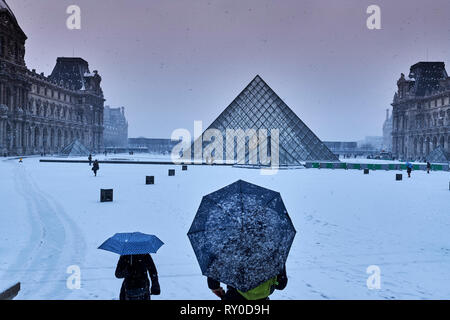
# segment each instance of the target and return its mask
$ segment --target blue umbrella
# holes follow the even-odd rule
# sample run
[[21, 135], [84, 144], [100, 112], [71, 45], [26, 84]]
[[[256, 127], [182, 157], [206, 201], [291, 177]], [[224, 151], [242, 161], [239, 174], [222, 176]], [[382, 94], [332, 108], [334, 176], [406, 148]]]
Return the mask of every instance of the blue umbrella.
[[156, 253], [159, 248], [164, 244], [159, 238], [154, 235], [145, 234], [138, 232], [132, 233], [117, 233], [112, 237], [106, 240], [98, 249], [101, 249], [123, 255], [147, 254], [152, 253]]

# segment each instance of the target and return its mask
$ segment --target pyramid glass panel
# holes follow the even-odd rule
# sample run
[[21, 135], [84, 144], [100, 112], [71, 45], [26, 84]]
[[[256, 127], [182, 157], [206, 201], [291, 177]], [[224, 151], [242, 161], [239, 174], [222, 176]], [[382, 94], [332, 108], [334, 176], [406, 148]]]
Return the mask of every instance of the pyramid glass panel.
[[69, 157], [74, 156], [86, 156], [90, 154], [89, 150], [78, 140], [76, 139], [68, 145], [62, 149], [61, 154], [61, 155]]
[[430, 163], [449, 163], [450, 161], [450, 152], [446, 152], [445, 149], [440, 146], [439, 146], [431, 152], [430, 153], [426, 158]]
[[[223, 140], [223, 160], [241, 164], [262, 166], [261, 165], [297, 166], [304, 161], [340, 161], [281, 99], [260, 77], [256, 76], [250, 83], [219, 116], [207, 129], [217, 129], [222, 132]], [[234, 151], [234, 156], [227, 160], [226, 139], [228, 130], [233, 130], [236, 135], [236, 141], [230, 152]], [[251, 141], [251, 133], [256, 130], [257, 140], [257, 151]], [[195, 158], [193, 145], [188, 151]], [[211, 142], [203, 142], [203, 150]], [[244, 132], [244, 136], [236, 134], [237, 130]], [[261, 135], [257, 133], [266, 130], [266, 135]], [[279, 163], [275, 163], [275, 157], [277, 153]], [[203, 161], [210, 155], [202, 155]], [[264, 159], [269, 159], [269, 163], [265, 163]], [[267, 156], [261, 153], [267, 151]]]

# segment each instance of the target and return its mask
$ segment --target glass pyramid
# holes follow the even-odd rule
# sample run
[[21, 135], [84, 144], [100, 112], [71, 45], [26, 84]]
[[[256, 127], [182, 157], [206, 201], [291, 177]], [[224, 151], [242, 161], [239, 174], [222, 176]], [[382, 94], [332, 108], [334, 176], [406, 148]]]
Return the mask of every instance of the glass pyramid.
[[431, 152], [429, 154], [425, 159], [431, 163], [446, 163], [450, 162], [450, 152], [446, 152], [444, 148], [441, 147], [443, 146], [439, 146]]
[[[223, 158], [229, 163], [234, 163], [259, 166], [264, 165], [297, 166], [303, 161], [340, 161], [322, 142], [260, 77], [256, 76], [249, 84], [219, 116], [207, 129], [217, 129], [222, 133], [223, 141]], [[230, 136], [227, 142], [227, 132], [230, 128], [235, 131], [240, 129], [244, 131], [247, 135]], [[212, 141], [202, 142], [203, 150], [202, 160], [208, 162], [208, 156], [205, 152], [205, 148]], [[215, 149], [211, 154], [213, 159], [220, 158]], [[277, 162], [271, 155], [276, 153], [278, 154]], [[191, 155], [194, 148], [192, 144]]]
[[65, 147], [62, 150], [60, 154], [64, 156], [70, 157], [79, 156], [88, 156], [90, 153], [88, 149], [77, 139], [75, 139], [75, 140]]

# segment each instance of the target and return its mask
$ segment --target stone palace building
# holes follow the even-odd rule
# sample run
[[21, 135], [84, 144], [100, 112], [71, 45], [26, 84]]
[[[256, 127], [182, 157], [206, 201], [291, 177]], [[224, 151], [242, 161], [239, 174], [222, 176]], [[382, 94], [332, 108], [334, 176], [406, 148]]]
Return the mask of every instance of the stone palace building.
[[426, 159], [427, 155], [439, 146], [450, 152], [450, 79], [447, 73], [443, 62], [420, 62], [411, 66], [408, 80], [403, 73], [397, 83], [398, 90], [395, 94], [393, 102], [392, 125], [392, 151], [394, 156], [399, 159], [420, 160]]
[[384, 124], [383, 122], [383, 127], [382, 132], [383, 130], [383, 136], [382, 151], [387, 152], [391, 152], [392, 150], [392, 115], [389, 114], [389, 109], [387, 109], [386, 112], [386, 118]]
[[103, 148], [103, 108], [104, 102], [103, 93], [100, 85], [101, 78], [97, 71], [90, 72], [88, 62], [80, 58], [58, 58], [52, 73], [48, 77], [27, 68], [24, 60], [26, 35], [20, 27], [13, 13], [4, 0], [0, 0], [0, 155], [20, 155], [48, 153], [57, 153], [65, 146], [77, 139], [85, 145], [91, 152], [100, 152]]
[[125, 107], [117, 108], [112, 108], [109, 106], [105, 106], [104, 111], [103, 119], [104, 131], [104, 144], [105, 148], [128, 148], [128, 123], [125, 116]]

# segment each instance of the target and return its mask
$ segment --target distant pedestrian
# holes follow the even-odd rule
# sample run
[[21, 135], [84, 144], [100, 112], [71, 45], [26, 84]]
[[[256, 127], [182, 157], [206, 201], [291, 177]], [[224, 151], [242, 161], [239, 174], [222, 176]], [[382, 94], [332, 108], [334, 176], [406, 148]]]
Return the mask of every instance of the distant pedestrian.
[[89, 162], [89, 166], [91, 166], [92, 162], [92, 156], [90, 153], [88, 157]]
[[431, 169], [431, 165], [430, 162], [427, 161], [427, 173], [429, 174]]
[[97, 174], [98, 169], [99, 171], [99, 163], [97, 159], [95, 160], [94, 160], [92, 168], [92, 172], [93, 170], [95, 177]]
[[19, 160], [19, 163], [22, 163], [23, 161], [23, 159], [21, 157]]
[[406, 163], [408, 178], [412, 177], [411, 176], [411, 174], [413, 166], [410, 162], [408, 162]]

